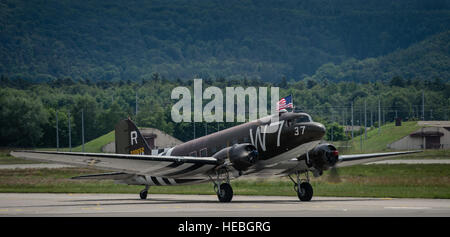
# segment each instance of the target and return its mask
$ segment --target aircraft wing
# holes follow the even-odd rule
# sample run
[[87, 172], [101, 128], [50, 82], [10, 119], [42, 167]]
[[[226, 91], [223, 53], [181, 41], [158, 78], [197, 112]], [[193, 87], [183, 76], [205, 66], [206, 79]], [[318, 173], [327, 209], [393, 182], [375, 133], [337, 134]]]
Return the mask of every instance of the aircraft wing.
[[353, 165], [370, 162], [381, 160], [380, 158], [385, 158], [393, 156], [403, 155], [408, 154], [422, 152], [422, 150], [416, 150], [414, 151], [409, 151], [393, 152], [375, 153], [361, 154], [343, 155], [339, 155], [338, 166], [342, 167], [343, 166], [348, 166]]
[[215, 167], [223, 163], [214, 157], [200, 157], [178, 156], [139, 155], [123, 154], [97, 153], [67, 152], [37, 151], [12, 151], [11, 154], [13, 156], [31, 160], [65, 164], [82, 167], [93, 167], [101, 169], [110, 170], [128, 173], [141, 174], [149, 174], [158, 172], [158, 170], [170, 170], [171, 167], [181, 166], [182, 164]]

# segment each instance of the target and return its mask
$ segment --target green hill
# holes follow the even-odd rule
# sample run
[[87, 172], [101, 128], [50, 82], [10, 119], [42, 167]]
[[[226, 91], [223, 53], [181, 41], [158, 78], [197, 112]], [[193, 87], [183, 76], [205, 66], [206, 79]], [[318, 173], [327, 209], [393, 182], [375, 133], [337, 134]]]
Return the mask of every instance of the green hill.
[[450, 17], [448, 1], [442, 0], [368, 0], [364, 1], [354, 0], [288, 0], [246, 1], [236, 0], [222, 1], [156, 0], [152, 1], [132, 0], [86, 1], [50, 0], [46, 1], [34, 0], [25, 1], [5, 0], [0, 2], [0, 73], [14, 79], [19, 78], [38, 81], [68, 78], [79, 80], [127, 80], [138, 81], [151, 78], [153, 72], [168, 78], [192, 79], [195, 75], [207, 79], [224, 77], [232, 79], [253, 78], [275, 82], [284, 77], [297, 80], [313, 74], [322, 65], [328, 63], [338, 64], [351, 58], [361, 59], [377, 57], [388, 54], [398, 49], [404, 49], [432, 35], [449, 30]]
[[[115, 141], [115, 132], [113, 131], [110, 132], [86, 143], [85, 144], [85, 152], [102, 152], [101, 149], [103, 146], [111, 142]], [[75, 148], [74, 151], [82, 151], [82, 146], [79, 146]]]
[[[85, 143], [85, 152], [102, 153], [102, 152], [101, 148], [107, 144], [111, 142], [115, 141], [115, 133], [116, 132], [112, 131], [111, 132]], [[71, 148], [73, 152], [81, 152], [82, 150], [82, 145], [75, 147]], [[69, 151], [69, 148], [62, 148], [61, 151]], [[48, 148], [44, 148], [41, 150], [49, 150]], [[57, 150], [53, 148], [52, 148], [51, 150]]]
[[[345, 150], [345, 153], [365, 153], [385, 151], [388, 150], [387, 145], [404, 137], [408, 135], [421, 127], [417, 125], [417, 121], [410, 121], [408, 122], [402, 122], [402, 126], [395, 126], [395, 123], [388, 123], [381, 127], [380, 133], [378, 133], [378, 128], [371, 129], [367, 133], [367, 139], [364, 139], [364, 134], [354, 137], [353, 141], [345, 142], [338, 143], [338, 146], [347, 147], [352, 147]], [[362, 138], [362, 151], [361, 148], [361, 136]]]
[[389, 80], [397, 76], [410, 79], [414, 78], [425, 79], [436, 79], [434, 78], [446, 79], [450, 78], [450, 30], [428, 38], [405, 49], [400, 49], [387, 55], [374, 58], [369, 58], [362, 60], [351, 59], [337, 65], [331, 63], [321, 66], [311, 78], [315, 80], [347, 81], [368, 82], [380, 80]]

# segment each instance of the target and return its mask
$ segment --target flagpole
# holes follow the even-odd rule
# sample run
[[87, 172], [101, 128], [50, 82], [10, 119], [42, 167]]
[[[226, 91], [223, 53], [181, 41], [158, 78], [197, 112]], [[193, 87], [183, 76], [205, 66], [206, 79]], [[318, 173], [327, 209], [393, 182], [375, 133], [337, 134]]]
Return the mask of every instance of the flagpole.
[[292, 112], [295, 112], [295, 107], [293, 101], [293, 96], [291, 93], [292, 107]]

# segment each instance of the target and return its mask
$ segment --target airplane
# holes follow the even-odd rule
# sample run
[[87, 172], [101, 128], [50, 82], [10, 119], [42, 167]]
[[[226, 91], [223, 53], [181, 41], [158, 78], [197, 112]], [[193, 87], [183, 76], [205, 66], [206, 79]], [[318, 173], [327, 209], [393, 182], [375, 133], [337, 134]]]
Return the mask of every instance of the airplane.
[[108, 173], [77, 176], [72, 179], [82, 179], [113, 180], [119, 183], [131, 185], [142, 185], [146, 187], [140, 192], [140, 199], [146, 199], [150, 186], [185, 185], [209, 182], [214, 183], [214, 189], [220, 202], [229, 202], [233, 199], [232, 179], [255, 176], [259, 177], [280, 176], [288, 176], [294, 184], [294, 189], [300, 201], [310, 201], [313, 196], [313, 189], [310, 183], [310, 172], [316, 177], [321, 176], [325, 170], [333, 169], [339, 164], [350, 161], [363, 162], [370, 158], [402, 155], [421, 151], [409, 151], [346, 155], [339, 155], [338, 151], [334, 145], [321, 142], [326, 132], [324, 125], [313, 121], [308, 113], [289, 112], [284, 109], [279, 112], [279, 120], [273, 120], [271, 115], [198, 138], [163, 150], [159, 149], [151, 149], [137, 127], [130, 118], [119, 121], [115, 127], [115, 139], [116, 153], [93, 153], [71, 152], [37, 151], [12, 151], [10, 155], [27, 159], [65, 164], [84, 167], [93, 167], [113, 171]]

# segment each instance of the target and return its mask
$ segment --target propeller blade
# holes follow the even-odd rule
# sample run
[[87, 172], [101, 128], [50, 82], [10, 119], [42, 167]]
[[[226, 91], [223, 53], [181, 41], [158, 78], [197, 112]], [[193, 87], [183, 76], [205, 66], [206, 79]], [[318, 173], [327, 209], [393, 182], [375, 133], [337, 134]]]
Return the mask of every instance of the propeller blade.
[[330, 170], [329, 176], [328, 177], [328, 181], [331, 183], [338, 183], [342, 182], [342, 181], [339, 176], [338, 170], [336, 166], [333, 166]]

